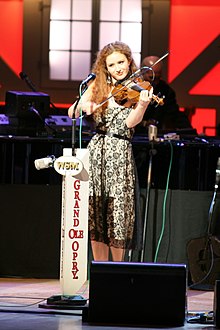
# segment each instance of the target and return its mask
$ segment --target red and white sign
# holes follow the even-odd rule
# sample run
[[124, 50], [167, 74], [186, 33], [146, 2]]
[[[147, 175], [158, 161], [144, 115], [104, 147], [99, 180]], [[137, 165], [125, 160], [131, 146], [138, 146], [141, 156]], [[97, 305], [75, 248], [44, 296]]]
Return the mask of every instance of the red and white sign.
[[[79, 173], [75, 173], [73, 177], [73, 168], [70, 166], [69, 174], [65, 167], [65, 175], [63, 175], [62, 188], [62, 201], [61, 224], [61, 245], [60, 268], [60, 280], [62, 292], [63, 295], [73, 295], [80, 289], [87, 279], [88, 249], [88, 206], [89, 184], [89, 177], [88, 173], [89, 161], [89, 151], [86, 149], [76, 149], [76, 158], [82, 162], [83, 167], [79, 166]], [[68, 163], [68, 156], [71, 164], [72, 156], [72, 149], [64, 149], [63, 154], [65, 162]]]

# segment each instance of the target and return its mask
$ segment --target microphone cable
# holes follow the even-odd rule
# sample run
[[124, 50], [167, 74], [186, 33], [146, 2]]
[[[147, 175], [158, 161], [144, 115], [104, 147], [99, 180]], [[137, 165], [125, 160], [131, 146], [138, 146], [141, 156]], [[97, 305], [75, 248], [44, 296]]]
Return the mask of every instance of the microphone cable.
[[33, 114], [37, 114], [36, 115], [44, 125], [45, 126], [52, 130], [53, 132], [57, 133], [57, 130], [51, 126], [47, 124], [47, 123], [42, 117], [37, 109], [36, 109], [31, 105], [29, 105], [28, 109], [29, 111], [35, 113]]

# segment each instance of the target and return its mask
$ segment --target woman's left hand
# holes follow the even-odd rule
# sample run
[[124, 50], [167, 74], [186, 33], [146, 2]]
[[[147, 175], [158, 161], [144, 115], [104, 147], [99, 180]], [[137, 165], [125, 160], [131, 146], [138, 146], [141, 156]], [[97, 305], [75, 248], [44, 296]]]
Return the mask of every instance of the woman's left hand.
[[143, 105], [147, 105], [147, 103], [151, 102], [153, 93], [153, 88], [152, 86], [150, 90], [143, 90], [140, 92], [139, 103], [139, 104], [145, 106]]
[[153, 92], [153, 88], [152, 86], [150, 90], [141, 90], [139, 100], [135, 108], [131, 111], [126, 120], [127, 127], [130, 128], [134, 127], [142, 121], [144, 114], [148, 106], [152, 99]]

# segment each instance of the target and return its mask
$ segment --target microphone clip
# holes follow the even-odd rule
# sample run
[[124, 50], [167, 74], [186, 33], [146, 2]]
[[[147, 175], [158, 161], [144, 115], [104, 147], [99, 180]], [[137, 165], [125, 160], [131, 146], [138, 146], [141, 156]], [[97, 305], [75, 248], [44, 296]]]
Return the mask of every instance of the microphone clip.
[[87, 78], [82, 81], [81, 84], [83, 86], [87, 85], [89, 81], [90, 82], [92, 79], [93, 81], [96, 77], [96, 75], [94, 73], [90, 73]]

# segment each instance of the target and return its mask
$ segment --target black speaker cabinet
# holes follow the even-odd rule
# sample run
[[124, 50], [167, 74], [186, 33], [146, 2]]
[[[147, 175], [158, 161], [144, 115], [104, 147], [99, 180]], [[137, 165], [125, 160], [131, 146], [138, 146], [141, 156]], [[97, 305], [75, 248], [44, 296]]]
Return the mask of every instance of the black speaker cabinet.
[[33, 136], [42, 136], [46, 135], [45, 124], [45, 119], [49, 114], [50, 103], [50, 99], [49, 95], [43, 93], [37, 92], [8, 91], [7, 90], [5, 98], [5, 112], [9, 119], [8, 134], [22, 135]]
[[50, 102], [50, 98], [47, 94], [39, 92], [7, 91], [5, 97], [5, 99], [6, 115], [10, 117], [25, 118], [30, 118], [34, 115], [32, 109], [36, 109], [43, 119], [44, 119], [48, 116], [49, 112]]
[[84, 311], [83, 321], [88, 323], [99, 324], [137, 325], [144, 326], [152, 325], [165, 326], [180, 326], [184, 325], [187, 311], [186, 288], [187, 278], [186, 265], [172, 264], [141, 263], [125, 262], [99, 262], [91, 261], [90, 276], [89, 299], [88, 309]]

